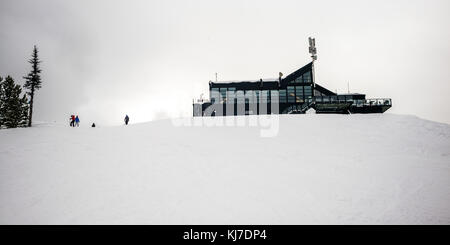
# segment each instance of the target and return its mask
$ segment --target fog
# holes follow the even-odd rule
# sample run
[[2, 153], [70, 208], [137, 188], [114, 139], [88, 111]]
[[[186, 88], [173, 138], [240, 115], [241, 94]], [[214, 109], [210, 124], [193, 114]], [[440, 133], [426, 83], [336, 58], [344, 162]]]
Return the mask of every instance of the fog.
[[392, 98], [393, 106], [388, 113], [409, 114], [436, 121], [450, 123], [450, 98], [446, 95], [450, 90], [450, 0], [437, 1], [305, 1], [183, 0], [140, 1], [20, 0], [1, 0], [0, 8], [0, 76], [11, 75], [18, 83], [23, 84], [22, 77], [30, 71], [29, 59], [34, 45], [39, 46], [43, 83], [35, 98], [34, 120], [68, 123], [70, 114], [79, 114], [82, 124], [121, 125], [125, 114], [129, 115], [132, 123], [166, 118], [192, 115], [192, 99], [208, 93], [208, 80], [214, 80], [217, 71], [219, 80], [238, 80], [277, 77], [279, 72], [287, 75], [309, 62], [308, 37], [315, 36], [318, 55], [316, 66], [316, 82], [336, 92], [347, 92], [347, 83], [351, 92], [366, 93], [368, 98]]

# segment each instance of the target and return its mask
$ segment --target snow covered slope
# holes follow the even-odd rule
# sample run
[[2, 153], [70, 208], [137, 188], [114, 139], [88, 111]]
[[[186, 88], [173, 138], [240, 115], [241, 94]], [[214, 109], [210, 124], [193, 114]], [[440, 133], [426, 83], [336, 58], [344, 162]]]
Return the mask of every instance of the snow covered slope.
[[175, 127], [170, 120], [118, 127], [74, 128], [60, 125], [44, 124], [33, 128], [0, 130], [0, 224], [450, 224], [450, 125], [423, 120], [416, 117], [387, 114], [357, 115], [322, 115], [308, 114], [280, 116], [278, 136], [269, 138], [260, 138], [260, 128], [247, 126], [243, 127]]

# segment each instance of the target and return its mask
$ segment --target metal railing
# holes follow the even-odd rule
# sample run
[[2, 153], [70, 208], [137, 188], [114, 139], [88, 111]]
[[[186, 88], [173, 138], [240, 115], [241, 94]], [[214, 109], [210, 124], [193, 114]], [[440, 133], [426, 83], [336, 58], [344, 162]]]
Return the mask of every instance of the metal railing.
[[[351, 106], [361, 107], [374, 106], [391, 106], [393, 101], [389, 98], [381, 98], [359, 99], [342, 99], [336, 96], [319, 96], [321, 97], [317, 97], [307, 98], [303, 101], [310, 105], [309, 106], [313, 103], [347, 103], [352, 102]], [[217, 101], [214, 98], [212, 101], [208, 99], [199, 99], [192, 102], [197, 103], [213, 103]], [[234, 103], [240, 103], [235, 98]], [[272, 101], [268, 99], [268, 100], [264, 102], [270, 102]], [[258, 100], [257, 103], [259, 102]]]
[[311, 101], [323, 103], [347, 103], [351, 102], [352, 104], [351, 106], [363, 107], [364, 106], [391, 106], [393, 101], [389, 98], [382, 98], [360, 99], [340, 99], [339, 97], [335, 96], [319, 96], [321, 97], [316, 97], [308, 99], [307, 98], [307, 102]]
[[372, 106], [391, 106], [392, 104], [392, 100], [389, 98], [370, 98], [372, 99], [359, 100], [355, 100], [355, 104], [354, 102], [353, 106], [361, 107]]

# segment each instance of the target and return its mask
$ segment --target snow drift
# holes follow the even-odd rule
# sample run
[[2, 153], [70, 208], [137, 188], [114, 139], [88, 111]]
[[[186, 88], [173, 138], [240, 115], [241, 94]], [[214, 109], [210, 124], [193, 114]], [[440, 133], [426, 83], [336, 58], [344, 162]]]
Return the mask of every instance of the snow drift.
[[[119, 127], [71, 128], [65, 125], [43, 124], [32, 128], [0, 130], [0, 224], [450, 224], [450, 125], [423, 120], [416, 117], [387, 114], [357, 115], [306, 115], [281, 115], [277, 137], [261, 138], [259, 127], [226, 127], [188, 126], [176, 127], [168, 120]], [[213, 120], [213, 118], [197, 118], [192, 120]]]

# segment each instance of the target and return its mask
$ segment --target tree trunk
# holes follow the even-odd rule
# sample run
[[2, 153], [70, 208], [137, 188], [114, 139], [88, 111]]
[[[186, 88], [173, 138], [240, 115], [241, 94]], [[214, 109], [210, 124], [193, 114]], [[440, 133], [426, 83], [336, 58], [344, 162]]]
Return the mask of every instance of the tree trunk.
[[34, 90], [32, 87], [30, 97], [30, 107], [29, 114], [28, 123], [28, 127], [31, 127], [32, 125], [32, 120], [33, 106]]

